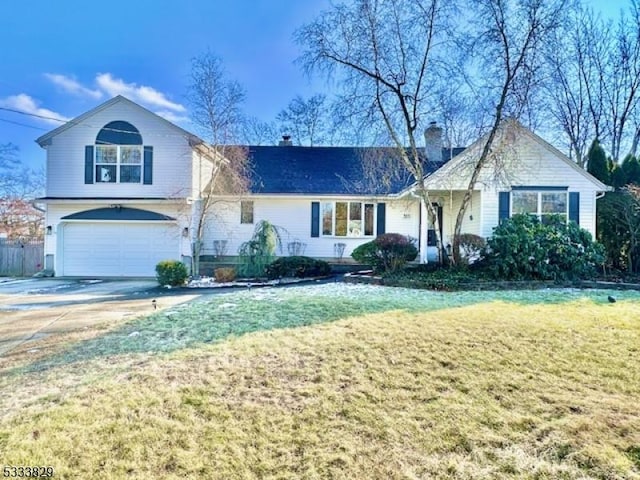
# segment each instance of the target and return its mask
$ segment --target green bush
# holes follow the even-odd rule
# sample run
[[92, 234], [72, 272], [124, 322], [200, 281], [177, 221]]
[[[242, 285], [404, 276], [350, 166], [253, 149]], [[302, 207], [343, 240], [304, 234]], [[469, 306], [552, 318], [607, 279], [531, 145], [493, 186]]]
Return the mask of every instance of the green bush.
[[279, 258], [266, 267], [266, 275], [271, 279], [286, 277], [294, 277], [301, 278], [319, 276], [324, 276], [329, 274], [331, 270], [330, 265], [325, 261], [315, 259], [310, 257], [302, 256], [292, 256], [288, 257], [283, 257]]
[[375, 266], [377, 259], [377, 255], [378, 247], [375, 241], [370, 241], [360, 245], [353, 250], [351, 256], [355, 261], [362, 264]]
[[163, 286], [167, 285], [174, 286], [180, 286], [184, 284], [188, 276], [188, 272], [186, 267], [182, 262], [174, 260], [162, 260], [155, 266], [157, 281]]
[[551, 217], [543, 223], [536, 217], [520, 213], [504, 221], [495, 229], [483, 252], [483, 263], [494, 277], [504, 280], [570, 280], [590, 277], [596, 272], [596, 266], [602, 265], [604, 259], [604, 251], [601, 245], [593, 241], [590, 233], [580, 227], [574, 222], [566, 223], [563, 217]]
[[413, 242], [410, 238], [400, 234], [394, 233], [388, 233], [379, 236], [372, 241], [358, 246], [352, 253], [352, 258], [360, 263], [371, 265], [376, 272], [395, 272], [402, 268], [408, 261], [412, 261], [417, 257], [418, 251]]

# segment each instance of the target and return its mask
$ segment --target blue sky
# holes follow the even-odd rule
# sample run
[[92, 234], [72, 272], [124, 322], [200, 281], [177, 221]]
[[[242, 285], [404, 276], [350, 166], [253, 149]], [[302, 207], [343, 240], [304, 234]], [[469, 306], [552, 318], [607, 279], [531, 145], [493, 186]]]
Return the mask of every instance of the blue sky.
[[[188, 80], [191, 59], [209, 49], [222, 58], [230, 77], [239, 81], [247, 91], [246, 113], [270, 121], [297, 94], [308, 96], [323, 89], [322, 84], [311, 85], [293, 62], [300, 52], [292, 40], [293, 31], [329, 5], [329, 0], [110, 0], [104, 3], [85, 0], [0, 0], [0, 107], [10, 108], [48, 117], [64, 119], [73, 118], [117, 94], [122, 94], [188, 129], [188, 113], [184, 96]], [[0, 110], [0, 143], [12, 142], [20, 147], [20, 159], [31, 167], [44, 166], [45, 152], [34, 143], [35, 138], [58, 126], [60, 122]], [[629, 0], [590, 0], [593, 6], [612, 16], [628, 5]]]

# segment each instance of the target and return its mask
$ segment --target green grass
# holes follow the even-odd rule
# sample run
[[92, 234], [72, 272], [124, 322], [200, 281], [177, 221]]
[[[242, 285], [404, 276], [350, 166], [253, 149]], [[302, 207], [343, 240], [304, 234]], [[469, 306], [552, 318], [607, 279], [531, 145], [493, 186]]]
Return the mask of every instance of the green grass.
[[[597, 303], [607, 303], [607, 293], [600, 291], [569, 290], [470, 292], [446, 293], [344, 284], [340, 283], [282, 289], [256, 289], [213, 296], [209, 301], [181, 306], [136, 320], [96, 338], [76, 344], [62, 353], [21, 368], [17, 372], [45, 370], [55, 366], [97, 358], [131, 353], [170, 352], [203, 343], [211, 343], [257, 331], [312, 325], [365, 314], [393, 310], [430, 311], [473, 304], [480, 301], [503, 300], [522, 304], [539, 303], [564, 303], [580, 298], [591, 298]], [[614, 292], [618, 298], [639, 298], [636, 292]]]
[[[124, 329], [74, 347], [75, 356], [42, 371], [24, 372], [1, 378], [2, 406], [14, 405], [0, 427], [0, 456], [5, 464], [54, 465], [58, 478], [219, 478], [223, 479], [294, 478], [590, 479], [640, 479], [640, 415], [640, 295], [621, 291], [616, 304], [607, 304], [607, 291], [567, 291], [442, 293], [344, 285], [327, 285], [318, 287], [238, 292], [133, 322]], [[19, 403], [39, 388], [42, 399]], [[99, 354], [88, 355], [91, 344], [104, 346]], [[140, 336], [128, 337], [130, 331], [140, 331]]]

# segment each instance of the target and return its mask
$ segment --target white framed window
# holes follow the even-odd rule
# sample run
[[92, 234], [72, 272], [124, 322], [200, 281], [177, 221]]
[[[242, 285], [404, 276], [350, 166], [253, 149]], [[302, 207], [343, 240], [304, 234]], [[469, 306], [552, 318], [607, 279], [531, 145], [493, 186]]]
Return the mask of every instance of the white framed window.
[[254, 201], [241, 201], [240, 204], [241, 209], [240, 216], [240, 224], [254, 224]]
[[548, 223], [549, 216], [554, 215], [561, 217], [566, 222], [568, 218], [568, 191], [545, 191], [525, 190], [511, 191], [511, 214], [529, 214], [534, 215], [539, 218], [542, 223]]
[[322, 236], [349, 237], [373, 237], [375, 230], [375, 204], [362, 202], [338, 202], [322, 202], [321, 207], [321, 214]]
[[142, 183], [142, 146], [134, 145], [95, 145], [95, 183]]

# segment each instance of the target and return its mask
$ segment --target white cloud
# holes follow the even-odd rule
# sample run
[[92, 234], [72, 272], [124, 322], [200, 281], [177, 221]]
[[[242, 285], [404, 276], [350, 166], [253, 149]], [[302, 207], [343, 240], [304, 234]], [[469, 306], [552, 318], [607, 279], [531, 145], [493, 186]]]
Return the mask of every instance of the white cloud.
[[155, 111], [154, 113], [173, 123], [180, 123], [189, 122], [189, 118], [175, 113], [167, 110], [161, 110], [159, 111]]
[[37, 116], [41, 121], [59, 126], [61, 124], [71, 119], [51, 110], [43, 108], [38, 106], [38, 101], [26, 94], [22, 93], [20, 94], [0, 99], [0, 106], [20, 111], [28, 114]]
[[121, 79], [115, 78], [109, 73], [97, 74], [96, 83], [100, 88], [111, 96], [122, 95], [135, 102], [141, 103], [153, 107], [160, 108], [175, 112], [186, 112], [186, 108], [182, 105], [168, 100], [164, 94], [150, 87], [133, 83], [127, 83]]
[[45, 73], [44, 76], [56, 85], [60, 87], [65, 91], [72, 94], [80, 96], [87, 96], [95, 99], [99, 99], [104, 95], [101, 91], [88, 88], [79, 83], [75, 78], [69, 77], [61, 74]]

